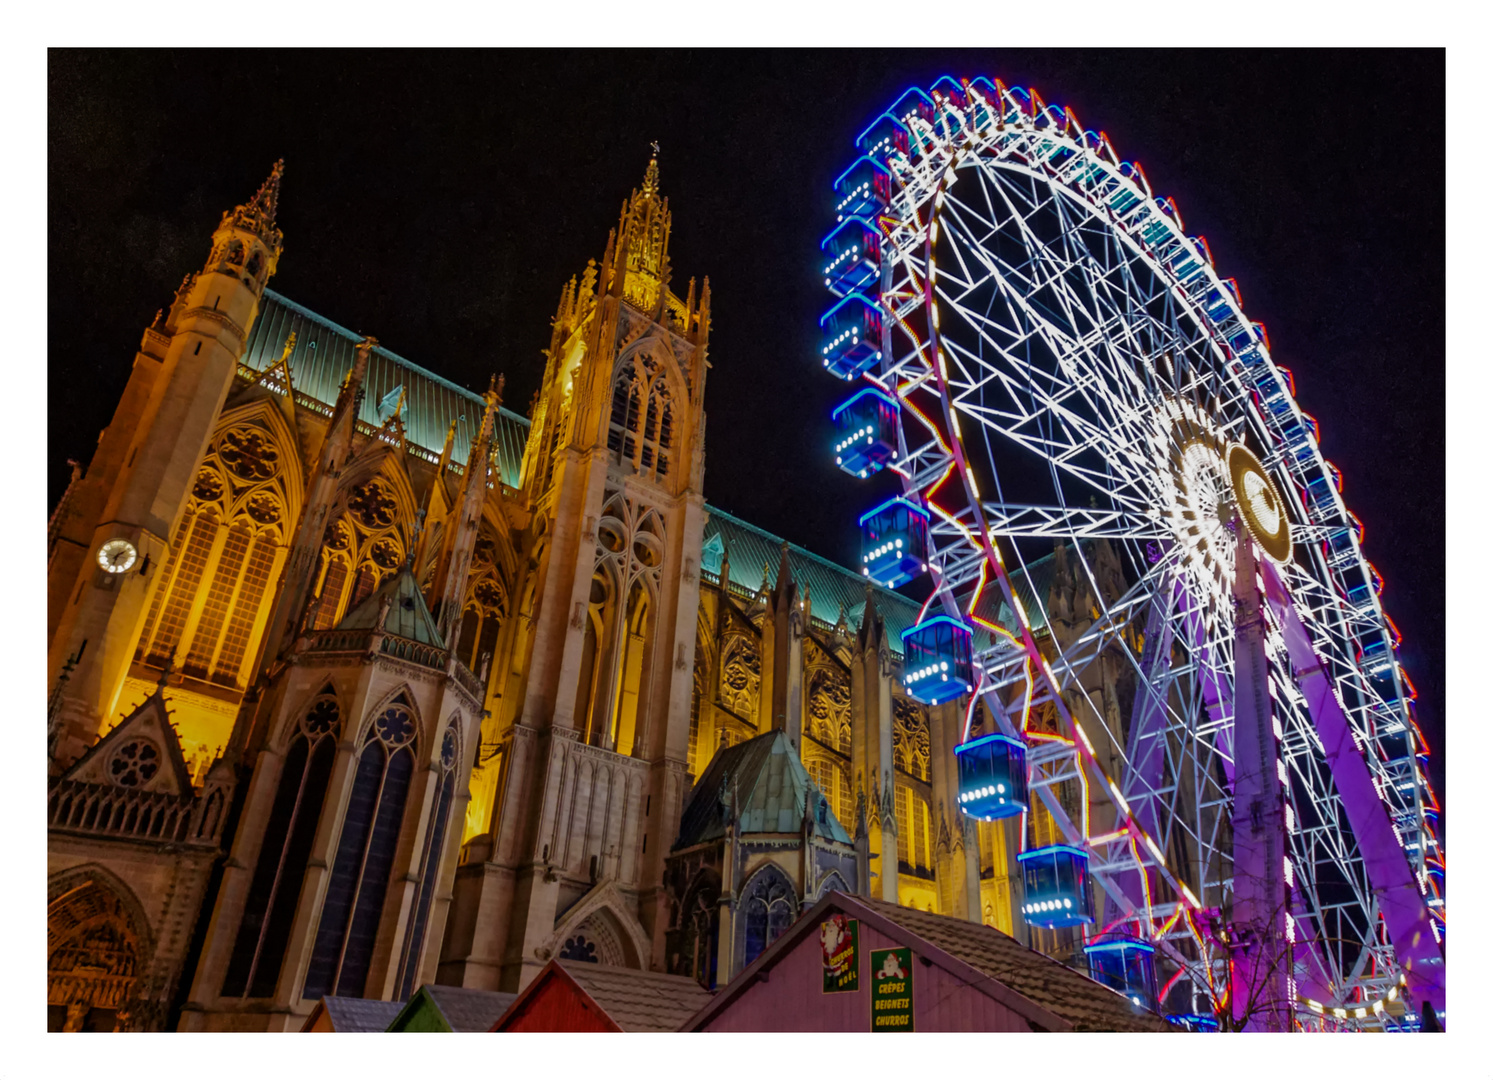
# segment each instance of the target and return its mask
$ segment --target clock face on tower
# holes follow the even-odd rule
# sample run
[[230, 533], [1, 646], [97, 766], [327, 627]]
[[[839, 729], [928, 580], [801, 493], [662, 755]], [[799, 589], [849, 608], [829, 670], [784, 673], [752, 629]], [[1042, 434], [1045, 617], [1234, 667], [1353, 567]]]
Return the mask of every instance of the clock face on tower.
[[136, 549], [130, 541], [122, 538], [115, 538], [102, 545], [97, 554], [97, 560], [101, 568], [108, 572], [117, 574], [127, 571], [134, 565], [137, 555]]

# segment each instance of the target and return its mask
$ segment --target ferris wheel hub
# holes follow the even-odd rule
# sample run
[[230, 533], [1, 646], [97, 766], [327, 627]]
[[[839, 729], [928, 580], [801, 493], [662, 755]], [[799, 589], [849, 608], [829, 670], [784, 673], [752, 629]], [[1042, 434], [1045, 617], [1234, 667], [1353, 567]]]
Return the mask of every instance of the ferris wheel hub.
[[1236, 443], [1229, 447], [1227, 459], [1231, 485], [1239, 511], [1251, 535], [1268, 557], [1277, 563], [1284, 563], [1290, 560], [1292, 546], [1289, 523], [1284, 512], [1284, 503], [1276, 486], [1257, 458], [1245, 446]]

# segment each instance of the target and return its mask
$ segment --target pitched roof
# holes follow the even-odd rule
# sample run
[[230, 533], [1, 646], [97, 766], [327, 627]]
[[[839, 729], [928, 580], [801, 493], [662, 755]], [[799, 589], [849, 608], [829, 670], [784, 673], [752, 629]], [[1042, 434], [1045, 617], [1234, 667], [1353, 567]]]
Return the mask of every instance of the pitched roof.
[[692, 979], [682, 976], [575, 961], [557, 960], [556, 964], [625, 1032], [674, 1032], [713, 996]]
[[1179, 1031], [1154, 1013], [1137, 1008], [1123, 995], [1043, 954], [1025, 946], [993, 927], [833, 891], [800, 916], [797, 922], [680, 1028], [697, 1031], [732, 1003], [764, 971], [815, 932], [824, 915], [835, 910], [859, 919], [927, 960], [944, 968], [1046, 1030], [1158, 1032]]
[[[439, 458], [451, 421], [460, 419], [451, 457], [464, 467], [483, 414], [484, 396], [459, 386], [399, 356], [381, 345], [371, 351], [359, 419], [377, 428], [379, 403], [402, 384], [406, 394], [401, 419], [408, 442], [426, 451], [432, 460]], [[335, 403], [343, 378], [352, 365], [354, 348], [364, 339], [359, 335], [266, 288], [241, 363], [259, 373], [279, 362], [287, 336], [293, 331], [298, 335], [291, 363], [293, 385], [297, 391], [328, 407]], [[502, 483], [512, 487], [518, 486], [530, 421], [515, 413], [500, 408], [494, 438]]]
[[[328, 1015], [333, 1032], [383, 1032], [404, 1007], [405, 1003], [401, 1001], [386, 1001], [348, 997], [327, 996], [321, 999], [317, 1006]], [[314, 1010], [303, 1030], [309, 1030], [316, 1018]]]
[[388, 633], [442, 649], [446, 647], [425, 601], [418, 583], [408, 567], [404, 567], [345, 615], [337, 629], [374, 629], [385, 596], [390, 597], [390, 604], [383, 628]]
[[417, 992], [388, 1025], [389, 1030], [402, 1029], [405, 1023], [423, 1009], [433, 1007], [452, 1032], [488, 1032], [516, 998], [517, 994], [434, 984], [425, 984]]
[[681, 819], [675, 850], [723, 837], [726, 831], [726, 814], [721, 795], [739, 800], [739, 833], [797, 833], [801, 827], [807, 798], [824, 809], [824, 823], [816, 823], [816, 828], [830, 839], [851, 845], [854, 841], [834, 815], [827, 800], [808, 775], [785, 731], [774, 730], [718, 751], [693, 789]]
[[854, 901], [867, 906], [913, 934], [1071, 1023], [1076, 1031], [1169, 1031], [1173, 1028], [1154, 1013], [1136, 1008], [1125, 996], [1046, 955], [1024, 945], [994, 927], [865, 898]]

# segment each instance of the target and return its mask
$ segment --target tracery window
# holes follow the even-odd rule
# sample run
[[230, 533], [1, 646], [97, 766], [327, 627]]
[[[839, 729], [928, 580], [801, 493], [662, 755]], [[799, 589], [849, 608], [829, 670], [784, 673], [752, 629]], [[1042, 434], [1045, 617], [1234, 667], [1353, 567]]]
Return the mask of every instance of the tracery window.
[[481, 673], [485, 657], [490, 660], [496, 650], [499, 631], [506, 614], [507, 596], [498, 572], [496, 544], [491, 534], [483, 530], [475, 542], [457, 648], [457, 658], [473, 673]]
[[921, 796], [906, 785], [898, 783], [895, 790], [895, 809], [898, 833], [898, 861], [911, 869], [927, 871], [932, 868], [931, 849], [931, 825], [927, 803]]
[[314, 999], [330, 994], [362, 997], [394, 860], [410, 781], [416, 763], [417, 724], [411, 704], [402, 692], [380, 710], [364, 739], [323, 904], [302, 997]]
[[340, 727], [340, 714], [333, 688], [328, 684], [312, 702], [300, 720], [285, 753], [284, 762], [221, 991], [223, 997], [268, 997], [274, 994], [295, 909], [335, 757], [335, 746]]
[[119, 747], [111, 757], [108, 768], [110, 779], [116, 784], [123, 787], [144, 787], [159, 770], [163, 758], [159, 749], [151, 740], [136, 738]]
[[691, 784], [697, 779], [707, 762], [700, 761], [700, 724], [708, 677], [707, 664], [702, 647], [697, 640], [693, 672], [687, 764], [687, 772]]
[[893, 751], [896, 768], [924, 782], [931, 782], [931, 756], [929, 726], [927, 712], [907, 699], [893, 696]]
[[717, 946], [719, 930], [719, 880], [712, 872], [702, 872], [686, 897], [681, 916], [681, 931], [677, 973], [691, 977], [706, 989], [715, 989], [718, 963]]
[[758, 872], [746, 886], [742, 902], [745, 924], [745, 940], [744, 965], [749, 965], [791, 925], [796, 917], [798, 905], [794, 888], [785, 874], [776, 866], [768, 865]]
[[349, 491], [345, 512], [328, 523], [318, 567], [316, 587], [317, 607], [312, 629], [330, 629], [376, 590], [389, 575], [398, 571], [405, 561], [405, 542], [397, 522], [397, 503], [386, 481], [375, 477]]
[[247, 424], [228, 427], [215, 436], [196, 478], [136, 648], [136, 659], [158, 667], [175, 661], [187, 675], [228, 686], [238, 686], [245, 660], [250, 656], [282, 542], [281, 527], [288, 507], [281, 456], [270, 433]]
[[675, 416], [668, 381], [663, 365], [647, 352], [641, 352], [623, 362], [614, 379], [611, 417], [608, 432], [608, 446], [614, 462], [632, 467], [640, 475], [661, 479], [669, 474], [673, 449]]
[[452, 719], [442, 739], [440, 759], [441, 781], [434, 815], [428, 828], [421, 864], [419, 891], [413, 920], [404, 944], [401, 974], [399, 980], [401, 999], [407, 1000], [415, 987], [431, 904], [441, 870], [445, 840], [454, 794], [459, 756], [458, 719]]
[[832, 806], [837, 820], [849, 831], [854, 831], [854, 801], [852, 796], [845, 766], [826, 755], [817, 754], [807, 758], [805, 763], [815, 783]]

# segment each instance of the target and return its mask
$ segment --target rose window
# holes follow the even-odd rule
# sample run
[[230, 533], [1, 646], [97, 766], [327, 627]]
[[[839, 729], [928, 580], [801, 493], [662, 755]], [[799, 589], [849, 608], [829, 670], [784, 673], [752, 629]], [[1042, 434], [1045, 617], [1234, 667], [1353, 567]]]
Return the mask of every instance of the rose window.
[[397, 567], [402, 560], [402, 553], [399, 545], [390, 539], [386, 538], [376, 542], [370, 550], [370, 558], [380, 567], [386, 570], [391, 570]]
[[309, 735], [316, 736], [332, 731], [338, 723], [339, 713], [336, 701], [328, 698], [321, 698], [313, 703], [303, 722], [303, 727]]
[[384, 528], [393, 523], [396, 506], [394, 499], [377, 483], [371, 482], [355, 489], [350, 496], [348, 506], [362, 524], [369, 528]]
[[126, 787], [140, 787], [147, 783], [159, 771], [161, 754], [159, 750], [151, 743], [141, 738], [125, 743], [114, 755], [109, 764], [109, 775], [116, 784]]
[[406, 709], [396, 705], [387, 708], [375, 721], [375, 726], [378, 736], [387, 744], [394, 746], [401, 746], [411, 741], [414, 734], [414, 727], [411, 715]]
[[494, 582], [485, 579], [478, 582], [473, 591], [474, 599], [486, 609], [497, 611], [503, 608], [503, 594]]
[[197, 498], [206, 502], [218, 501], [223, 492], [223, 481], [216, 471], [204, 466], [198, 473], [192, 493]]
[[278, 451], [264, 435], [256, 431], [244, 429], [237, 429], [227, 433], [219, 452], [219, 457], [235, 475], [245, 480], [258, 481], [269, 479], [279, 470]]
[[260, 524], [271, 524], [279, 520], [281, 513], [279, 502], [275, 497], [267, 492], [259, 492], [250, 497], [247, 506], [247, 513], [253, 520]]

